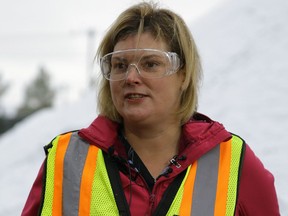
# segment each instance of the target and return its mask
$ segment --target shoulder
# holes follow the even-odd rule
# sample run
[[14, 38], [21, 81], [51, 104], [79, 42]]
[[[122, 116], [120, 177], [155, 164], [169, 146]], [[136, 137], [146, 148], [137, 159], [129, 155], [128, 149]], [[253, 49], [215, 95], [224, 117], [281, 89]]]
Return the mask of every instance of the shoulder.
[[78, 130], [73, 130], [75, 131], [70, 131], [60, 134], [59, 134], [52, 139], [48, 144], [44, 146], [45, 153], [48, 154], [49, 151], [53, 148], [57, 148], [58, 145], [68, 145], [73, 135], [74, 139], [79, 139], [80, 137], [78, 135]]
[[95, 146], [103, 150], [108, 151], [109, 147], [114, 144], [117, 139], [118, 135], [118, 131], [119, 125], [118, 123], [114, 122], [103, 116], [98, 116], [88, 127], [77, 130], [69, 131], [58, 135], [53, 138], [51, 142], [44, 147], [46, 153], [48, 153], [52, 147], [60, 145], [67, 145], [71, 140], [73, 143], [77, 143], [81, 142], [90, 144]]
[[243, 213], [237, 215], [252, 215], [256, 216], [265, 215], [280, 215], [274, 182], [274, 177], [270, 171], [266, 169], [261, 161], [255, 154], [252, 150], [249, 145], [246, 144], [246, 146], [244, 154], [239, 186], [239, 193], [237, 207], [237, 211]]
[[105, 148], [110, 145], [114, 143], [118, 136], [119, 123], [114, 122], [103, 116], [99, 116], [86, 128], [84, 128], [79, 131], [79, 136], [82, 138], [86, 140], [90, 143], [96, 145], [100, 148]]
[[262, 162], [255, 154], [252, 150], [249, 145], [246, 144], [244, 156], [242, 172], [242, 177], [245, 181], [245, 178], [249, 177], [251, 181], [252, 180], [260, 180], [260, 179], [265, 182], [274, 183], [274, 178], [271, 172], [267, 170], [264, 166]]
[[195, 143], [196, 142], [200, 143], [207, 142], [211, 142], [219, 144], [219, 143], [228, 139], [231, 138], [231, 135], [225, 128], [222, 124], [200, 113], [195, 113], [191, 119], [183, 125], [183, 133], [185, 137], [189, 140], [191, 140]]

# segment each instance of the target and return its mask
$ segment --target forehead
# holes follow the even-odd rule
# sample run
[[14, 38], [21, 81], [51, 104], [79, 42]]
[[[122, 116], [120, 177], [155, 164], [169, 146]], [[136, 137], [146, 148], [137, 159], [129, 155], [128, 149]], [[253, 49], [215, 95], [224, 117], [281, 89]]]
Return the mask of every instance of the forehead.
[[169, 48], [165, 41], [161, 39], [155, 39], [152, 34], [148, 32], [145, 32], [139, 35], [137, 34], [130, 35], [121, 40], [119, 40], [116, 44], [114, 48], [114, 51], [124, 50], [131, 49], [153, 49], [165, 51], [169, 51]]

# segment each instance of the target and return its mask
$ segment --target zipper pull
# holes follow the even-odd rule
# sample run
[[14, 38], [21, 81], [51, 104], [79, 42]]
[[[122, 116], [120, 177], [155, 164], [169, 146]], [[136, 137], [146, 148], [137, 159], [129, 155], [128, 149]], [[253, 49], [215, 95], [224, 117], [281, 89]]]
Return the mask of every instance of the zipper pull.
[[177, 162], [177, 157], [179, 156], [175, 155], [170, 161], [170, 164], [172, 164], [176, 166], [176, 168], [180, 168], [181, 166], [181, 164]]

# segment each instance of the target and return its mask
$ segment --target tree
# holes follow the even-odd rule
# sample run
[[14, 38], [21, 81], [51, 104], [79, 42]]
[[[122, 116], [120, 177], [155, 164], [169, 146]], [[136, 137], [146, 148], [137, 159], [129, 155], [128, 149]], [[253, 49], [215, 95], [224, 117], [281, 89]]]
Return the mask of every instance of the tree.
[[22, 104], [18, 110], [17, 115], [18, 117], [23, 118], [39, 110], [44, 108], [51, 107], [53, 104], [55, 94], [55, 90], [50, 86], [50, 76], [48, 72], [42, 67], [40, 67], [39, 71], [36, 77], [28, 86], [25, 91], [24, 100], [23, 104]]
[[1, 99], [4, 94], [8, 89], [9, 88], [9, 84], [4, 82], [2, 79], [2, 75], [0, 73], [0, 134], [2, 134], [4, 132], [13, 125], [13, 122], [9, 121], [11, 120], [5, 116], [4, 108], [2, 107], [2, 103]]
[[9, 86], [10, 85], [6, 83], [2, 80], [2, 76], [0, 73], [0, 115], [3, 115], [2, 106], [1, 99], [4, 94], [7, 90]]

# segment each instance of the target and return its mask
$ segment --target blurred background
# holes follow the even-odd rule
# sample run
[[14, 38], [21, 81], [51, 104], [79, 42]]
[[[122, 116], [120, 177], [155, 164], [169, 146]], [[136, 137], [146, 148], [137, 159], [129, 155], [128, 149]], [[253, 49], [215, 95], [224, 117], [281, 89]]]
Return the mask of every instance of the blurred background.
[[[29, 0], [24, 2], [19, 0], [6, 1], [1, 0], [0, 15], [0, 60], [1, 106], [3, 111], [8, 115], [14, 115], [18, 108], [25, 103], [26, 88], [32, 85], [33, 80], [42, 78], [38, 76], [48, 76], [47, 88], [54, 91], [53, 100], [53, 104], [60, 105], [67, 102], [76, 101], [81, 95], [88, 88], [92, 78], [96, 76], [92, 71], [91, 63], [97, 46], [98, 40], [120, 12], [136, 1], [126, 0], [119, 2], [112, 0], [101, 2], [90, 0], [79, 1], [75, 0], [70, 1], [66, 0], [59, 1], [53, 0], [48, 1], [38, 0]], [[176, 10], [189, 22], [206, 13], [221, 0], [211, 1], [213, 0], [196, 1], [191, 3], [187, 1], [180, 4], [172, 0], [161, 1], [161, 4]]]
[[[102, 2], [89, 0], [67, 0], [57, 1], [29, 0], [25, 1], [15, 0], [8, 1], [0, 0], [0, 163], [0, 215], [19, 215], [22, 209], [39, 168], [45, 157], [43, 147], [59, 133], [85, 127], [97, 116], [96, 105], [97, 81], [99, 77], [98, 65], [93, 65], [93, 58], [98, 44], [109, 25], [116, 19], [117, 15], [133, 3], [141, 1], [123, 0], [107, 0]], [[235, 0], [158, 0], [160, 4], [180, 14], [188, 24], [198, 46], [202, 60], [204, 74], [200, 98], [199, 111], [222, 123], [230, 131], [243, 137], [261, 160], [266, 168], [270, 170], [275, 177], [275, 183], [282, 215], [288, 215], [288, 174], [287, 170], [288, 160], [286, 156], [288, 152], [285, 135], [288, 128], [288, 65], [287, 61], [288, 39], [287, 13], [288, 5], [287, 0], [256, 0], [252, 2], [248, 0], [239, 1]]]

